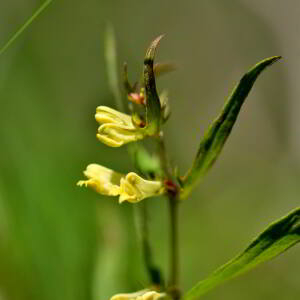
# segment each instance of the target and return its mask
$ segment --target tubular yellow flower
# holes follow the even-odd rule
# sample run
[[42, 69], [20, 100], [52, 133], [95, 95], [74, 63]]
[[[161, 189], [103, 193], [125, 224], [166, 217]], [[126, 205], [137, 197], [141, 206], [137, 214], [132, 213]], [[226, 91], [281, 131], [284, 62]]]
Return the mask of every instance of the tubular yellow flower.
[[119, 185], [121, 178], [124, 176], [112, 170], [97, 164], [91, 164], [87, 166], [87, 169], [83, 173], [89, 180], [81, 180], [76, 184], [79, 186], [91, 187], [97, 192], [104, 195], [112, 196], [116, 196], [120, 194], [120, 189]]
[[159, 293], [155, 291], [146, 290], [142, 290], [134, 293], [130, 293], [118, 294], [110, 298], [112, 299], [109, 300], [157, 300], [157, 299], [165, 297], [167, 295], [164, 293]]
[[142, 178], [135, 173], [131, 172], [126, 175], [121, 174], [97, 164], [90, 164], [84, 172], [84, 175], [89, 179], [80, 181], [76, 184], [82, 186], [91, 187], [97, 192], [104, 195], [113, 196], [119, 196], [119, 203], [126, 201], [133, 203], [138, 202], [148, 197], [156, 196], [161, 194], [165, 192], [164, 186], [161, 181], [146, 180]]
[[144, 138], [144, 132], [139, 128], [134, 126], [131, 116], [120, 112], [105, 106], [99, 106], [96, 110], [95, 120], [101, 125], [98, 129], [97, 137], [100, 141], [109, 146], [114, 147], [119, 147], [127, 143], [139, 140]]
[[159, 181], [154, 181], [146, 180], [142, 178], [135, 173], [131, 172], [126, 175], [126, 177], [121, 179], [120, 184], [120, 195], [119, 202], [121, 203], [124, 201], [133, 202], [131, 203], [137, 202], [145, 198], [155, 196], [163, 193], [164, 189], [163, 184]]

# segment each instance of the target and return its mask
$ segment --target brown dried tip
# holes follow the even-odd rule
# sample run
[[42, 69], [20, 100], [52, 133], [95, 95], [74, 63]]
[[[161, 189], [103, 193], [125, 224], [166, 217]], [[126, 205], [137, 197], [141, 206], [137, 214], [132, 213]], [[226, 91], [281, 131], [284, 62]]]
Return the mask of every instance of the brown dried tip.
[[152, 42], [146, 52], [145, 59], [145, 64], [147, 60], [149, 60], [153, 62], [154, 57], [155, 55], [156, 49], [160, 41], [164, 36], [165, 35], [161, 35], [159, 36], [155, 39]]

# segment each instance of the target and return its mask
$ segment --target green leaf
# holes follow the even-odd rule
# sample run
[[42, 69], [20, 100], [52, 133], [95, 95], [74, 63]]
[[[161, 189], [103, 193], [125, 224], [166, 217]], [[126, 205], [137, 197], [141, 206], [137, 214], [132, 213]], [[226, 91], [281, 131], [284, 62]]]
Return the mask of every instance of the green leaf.
[[53, 0], [48, 0], [44, 2], [36, 11], [17, 31], [6, 43], [1, 49], [0, 47], [0, 55], [4, 53], [15, 40], [19, 37], [34, 20], [45, 10], [52, 1]]
[[281, 58], [280, 56], [275, 56], [266, 59], [260, 62], [244, 75], [238, 84], [237, 84], [229, 98], [225, 104], [221, 113], [213, 122], [204, 136], [201, 141], [199, 149], [193, 164], [191, 168], [184, 177], [180, 179], [183, 187], [182, 198], [186, 197], [192, 189], [197, 183], [206, 173], [214, 163], [218, 157], [234, 125], [242, 105], [244, 102], [257, 78], [263, 70]]
[[146, 130], [149, 135], [156, 135], [159, 131], [161, 115], [161, 109], [160, 102], [156, 87], [155, 79], [154, 66], [153, 67], [156, 49], [163, 35], [162, 35], [153, 40], [146, 52], [144, 63], [144, 82], [147, 102], [146, 105], [146, 114], [147, 126]]
[[150, 178], [153, 179], [157, 177], [162, 175], [162, 170], [160, 162], [160, 159], [156, 156], [148, 154], [150, 153], [146, 150], [147, 149], [141, 145], [143, 144], [137, 143], [133, 143], [129, 145], [128, 144], [128, 149], [132, 157], [135, 167], [141, 174]]
[[252, 242], [244, 252], [229, 262], [218, 269], [205, 279], [196, 284], [191, 290], [187, 292], [183, 298], [183, 300], [192, 300], [198, 298], [219, 285], [252, 269], [260, 264], [273, 258], [282, 253], [300, 241], [300, 208], [297, 208], [286, 216], [272, 224]]

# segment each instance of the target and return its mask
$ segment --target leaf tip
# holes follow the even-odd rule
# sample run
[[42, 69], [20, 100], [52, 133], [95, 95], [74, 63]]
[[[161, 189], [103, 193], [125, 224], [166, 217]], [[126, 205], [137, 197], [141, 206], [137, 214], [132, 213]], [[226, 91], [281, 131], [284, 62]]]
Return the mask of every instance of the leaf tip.
[[272, 63], [278, 62], [277, 61], [282, 59], [282, 56], [274, 56], [272, 57], [271, 57], [268, 59], [272, 61]]
[[156, 49], [160, 41], [164, 36], [164, 34], [163, 34], [161, 35], [160, 35], [152, 41], [149, 47], [146, 52], [145, 59], [145, 63], [150, 62], [148, 61], [153, 61], [155, 55]]

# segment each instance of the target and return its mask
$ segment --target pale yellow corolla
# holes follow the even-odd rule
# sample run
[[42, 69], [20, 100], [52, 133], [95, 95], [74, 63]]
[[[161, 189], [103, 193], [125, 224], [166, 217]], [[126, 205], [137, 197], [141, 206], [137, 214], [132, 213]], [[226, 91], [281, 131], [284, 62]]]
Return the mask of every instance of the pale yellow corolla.
[[90, 164], [83, 173], [89, 179], [85, 180], [80, 180], [76, 185], [82, 186], [91, 187], [97, 192], [104, 195], [113, 196], [119, 196], [119, 203], [126, 201], [133, 203], [138, 202], [146, 198], [155, 196], [163, 194], [165, 191], [164, 185], [161, 181], [153, 180], [148, 180], [144, 179], [135, 173], [133, 172], [128, 173], [127, 175], [119, 173], [107, 168], [97, 164]]
[[96, 110], [95, 120], [100, 124], [98, 130], [97, 137], [100, 141], [109, 146], [114, 147], [119, 147], [125, 144], [139, 140], [143, 139], [145, 135], [145, 131], [141, 130], [143, 129], [135, 126], [130, 115], [125, 114], [111, 108], [104, 106], [99, 106]]

